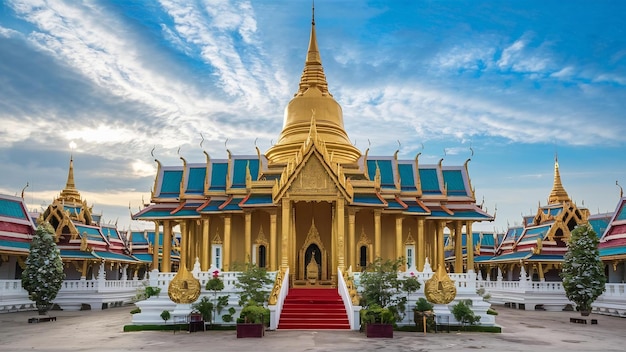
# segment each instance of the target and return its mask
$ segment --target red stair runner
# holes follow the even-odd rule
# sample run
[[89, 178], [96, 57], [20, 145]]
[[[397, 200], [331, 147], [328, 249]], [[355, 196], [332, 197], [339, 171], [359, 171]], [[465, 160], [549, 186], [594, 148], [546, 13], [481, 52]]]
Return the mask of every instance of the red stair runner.
[[343, 302], [336, 289], [330, 288], [291, 288], [285, 300], [278, 325], [278, 329], [301, 329], [310, 330], [333, 329], [350, 329], [350, 326]]

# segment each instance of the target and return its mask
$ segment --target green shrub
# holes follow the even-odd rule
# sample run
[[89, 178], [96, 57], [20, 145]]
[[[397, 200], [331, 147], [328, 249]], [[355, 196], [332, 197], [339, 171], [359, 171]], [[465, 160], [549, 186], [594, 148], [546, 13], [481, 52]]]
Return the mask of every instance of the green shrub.
[[474, 314], [471, 308], [472, 302], [471, 300], [462, 300], [455, 304], [452, 308], [452, 313], [457, 321], [463, 326], [468, 325], [474, 325], [480, 321], [481, 317]]
[[134, 314], [141, 313], [141, 309], [138, 307], [135, 308], [130, 311], [130, 314]]
[[152, 297], [152, 296], [156, 296], [158, 297], [161, 291], [161, 288], [158, 287], [148, 286], [145, 289], [145, 293], [146, 299]]
[[250, 301], [247, 305], [245, 305], [240, 314], [240, 319], [243, 319], [244, 323], [256, 323], [254, 324], [265, 323], [263, 324], [269, 323], [270, 313], [269, 309], [262, 306], [258, 305], [254, 301]]

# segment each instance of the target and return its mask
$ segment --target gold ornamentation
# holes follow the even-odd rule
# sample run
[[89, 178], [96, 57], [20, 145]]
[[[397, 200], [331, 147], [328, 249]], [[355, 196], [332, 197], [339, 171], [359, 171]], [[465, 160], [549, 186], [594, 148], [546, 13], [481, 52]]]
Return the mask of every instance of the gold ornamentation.
[[285, 273], [285, 268], [281, 268], [277, 273], [273, 288], [270, 294], [268, 302], [269, 305], [276, 305], [277, 303], [278, 297], [282, 287], [283, 278]]
[[168, 295], [173, 302], [181, 304], [189, 304], [195, 302], [200, 295], [201, 290], [200, 287], [200, 283], [187, 269], [183, 262], [182, 266], [170, 283], [168, 289]]
[[453, 301], [456, 296], [456, 287], [453, 280], [451, 280], [441, 264], [439, 266], [436, 272], [425, 284], [425, 295], [428, 301], [437, 304], [447, 304]]

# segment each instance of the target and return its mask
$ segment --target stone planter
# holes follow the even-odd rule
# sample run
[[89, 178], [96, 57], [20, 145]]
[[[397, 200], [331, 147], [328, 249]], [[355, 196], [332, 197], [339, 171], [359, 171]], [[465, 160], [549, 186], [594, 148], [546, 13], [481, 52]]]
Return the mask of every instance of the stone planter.
[[246, 323], [238, 323], [236, 326], [237, 334], [237, 338], [260, 338], [264, 336], [264, 332], [265, 328], [264, 324], [258, 323], [260, 324]]
[[393, 324], [379, 324], [373, 323], [375, 324], [366, 324], [366, 334], [368, 338], [393, 338]]

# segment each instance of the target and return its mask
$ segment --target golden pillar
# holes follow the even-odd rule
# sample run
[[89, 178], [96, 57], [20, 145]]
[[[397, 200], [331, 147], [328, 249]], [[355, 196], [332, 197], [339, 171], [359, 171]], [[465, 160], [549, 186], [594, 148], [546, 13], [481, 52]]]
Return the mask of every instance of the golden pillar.
[[[400, 215], [396, 215], [395, 222], [395, 233], [396, 241], [395, 246], [396, 258], [404, 257], [403, 253], [402, 248], [402, 229], [403, 229], [402, 225], [403, 217]], [[401, 268], [405, 268], [406, 266], [406, 257], [401, 267]]]
[[420, 217], [417, 220], [417, 270], [421, 272], [423, 271], [425, 262], [426, 252], [426, 246], [424, 232], [424, 219]]
[[436, 252], [436, 257], [434, 262], [437, 263], [436, 267], [438, 268], [440, 267], [445, 268], [444, 242], [444, 233], [445, 221], [436, 221], [436, 236], [435, 240]]
[[189, 264], [189, 240], [188, 225], [186, 220], [182, 220], [179, 224], [181, 232], [180, 249], [180, 258], [181, 268], [183, 265], [187, 268], [192, 268]]
[[276, 271], [277, 269], [276, 262], [277, 264], [277, 253], [276, 249], [277, 233], [277, 215], [273, 210], [270, 214], [270, 244], [269, 253], [270, 267], [270, 271]]
[[541, 262], [538, 262], [538, 272], [540, 281], [543, 282], [545, 281], [544, 273], [543, 268], [543, 266]]
[[288, 255], [289, 247], [289, 233], [291, 229], [290, 226], [291, 201], [287, 198], [282, 198], [282, 214], [281, 218], [282, 222], [281, 227], [281, 267], [286, 269], [289, 265], [289, 259]]
[[381, 211], [379, 210], [374, 210], [374, 258], [372, 259], [380, 258], [381, 256]]
[[208, 271], [210, 267], [210, 255], [211, 251], [210, 246], [210, 233], [209, 235], [210, 222], [209, 218], [202, 219], [202, 244], [200, 253], [201, 255], [201, 271]]
[[348, 263], [349, 267], [356, 268], [355, 255], [356, 255], [355, 240], [355, 209], [349, 209], [348, 212]]
[[466, 225], [466, 231], [467, 241], [466, 239], [467, 247], [467, 271], [472, 270], [474, 270], [474, 256], [473, 239], [472, 222], [467, 220]]
[[252, 221], [252, 213], [248, 211], [247, 210], [244, 214], [245, 220], [244, 240], [245, 252], [245, 260], [250, 263], [252, 258], [251, 253], [251, 243]]
[[[337, 265], [343, 272], [345, 269], [345, 255], [346, 251], [345, 246], [345, 238], [344, 234], [345, 230], [345, 215], [344, 198], [338, 198], [336, 202], [336, 212], [337, 234], [337, 239], [338, 261]], [[336, 268], [332, 269], [336, 271]]]
[[230, 271], [231, 249], [231, 225], [232, 215], [228, 214], [224, 216], [224, 237], [223, 256], [224, 258], [223, 263], [224, 267], [224, 271]]
[[463, 273], [463, 255], [462, 248], [463, 250], [462, 237], [462, 223], [459, 221], [454, 221], [454, 240], [455, 246], [454, 244], [455, 260], [455, 273]]
[[165, 220], [163, 224], [163, 248], [162, 261], [161, 272], [166, 273], [171, 272], [171, 267], [172, 233], [172, 228], [170, 220]]
[[159, 223], [158, 221], [154, 221], [155, 226], [154, 233], [152, 260], [152, 269], [159, 269], [159, 254], [160, 250], [159, 237], [160, 237], [159, 232]]

